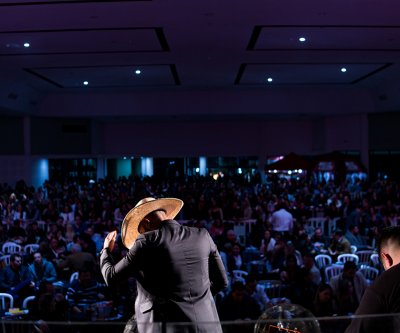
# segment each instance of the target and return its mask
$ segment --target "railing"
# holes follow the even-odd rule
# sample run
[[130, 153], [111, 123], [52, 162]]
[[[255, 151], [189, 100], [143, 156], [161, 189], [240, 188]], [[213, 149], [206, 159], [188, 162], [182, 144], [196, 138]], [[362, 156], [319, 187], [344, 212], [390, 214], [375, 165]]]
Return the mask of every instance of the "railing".
[[[374, 329], [373, 332], [384, 332], [389, 333], [400, 332], [400, 314], [375, 315], [351, 317], [349, 316], [342, 316], [295, 318], [288, 318], [283, 311], [282, 315], [269, 319], [262, 318], [257, 320], [246, 320], [224, 321], [221, 324], [223, 333], [301, 333], [343, 333], [352, 321], [358, 324], [366, 325]], [[113, 322], [107, 321], [83, 322], [36, 322], [22, 319], [16, 320], [6, 319], [0, 320], [0, 331], [4, 333], [29, 333], [38, 331], [47, 332], [89, 333], [94, 332], [98, 333], [123, 332], [125, 325], [124, 321]], [[145, 332], [159, 333], [192, 332], [193, 324], [181, 323], [161, 323], [147, 324], [149, 323], [140, 325], [140, 329]], [[197, 323], [205, 332], [217, 332], [216, 328], [218, 324], [211, 322], [207, 323]], [[270, 317], [274, 317], [273, 313]]]

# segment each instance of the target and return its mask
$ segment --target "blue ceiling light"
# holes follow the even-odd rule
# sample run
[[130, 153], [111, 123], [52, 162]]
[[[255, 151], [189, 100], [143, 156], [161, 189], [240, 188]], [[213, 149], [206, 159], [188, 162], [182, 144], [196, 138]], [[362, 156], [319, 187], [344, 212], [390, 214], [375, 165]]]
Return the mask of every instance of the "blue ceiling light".
[[30, 47], [30, 43], [26, 42], [22, 45], [26, 48], [29, 48]]
[[141, 71], [142, 70], [139, 69], [135, 70], [135, 74], [138, 75], [142, 74], [141, 73]]
[[84, 81], [83, 84], [84, 85], [86, 86], [90, 83], [88, 81]]
[[346, 71], [347, 73], [347, 70], [344, 66], [342, 69], [341, 67], [341, 72], [345, 73]]
[[267, 79], [268, 84], [269, 83], [273, 82], [273, 78], [269, 77]]
[[306, 38], [304, 37], [300, 37], [298, 40], [303, 43], [304, 42], [306, 41]]

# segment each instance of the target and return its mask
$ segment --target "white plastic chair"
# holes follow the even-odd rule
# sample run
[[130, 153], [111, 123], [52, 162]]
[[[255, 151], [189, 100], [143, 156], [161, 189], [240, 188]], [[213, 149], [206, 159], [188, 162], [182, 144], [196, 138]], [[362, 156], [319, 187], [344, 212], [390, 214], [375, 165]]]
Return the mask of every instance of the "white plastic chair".
[[370, 259], [372, 263], [375, 267], [378, 267], [380, 265], [379, 256], [377, 253], [373, 253], [372, 255], [371, 253]]
[[79, 272], [75, 272], [71, 274], [70, 279], [70, 284], [75, 280], [77, 280], [79, 276]]
[[[12, 295], [7, 293], [0, 293], [0, 302], [1, 308], [2, 310], [6, 310], [10, 308], [13, 308], [14, 304], [14, 300]], [[7, 308], [7, 302], [6, 304], [7, 299], [9, 301], [9, 305]]]
[[20, 253], [22, 249], [22, 246], [13, 242], [5, 242], [2, 247], [2, 252], [5, 254]]
[[28, 303], [34, 300], [35, 300], [35, 296], [30, 296], [26, 297], [23, 301], [22, 306], [23, 309], [27, 309]]
[[349, 254], [345, 253], [347, 254], [342, 254], [338, 256], [337, 260], [342, 263], [345, 263], [347, 261], [352, 261], [357, 265], [359, 262], [359, 257], [355, 254]]
[[375, 253], [374, 252], [373, 250], [360, 250], [355, 253], [359, 258], [359, 263], [362, 265], [369, 265], [370, 263], [371, 255]]
[[328, 255], [324, 254], [320, 254], [315, 256], [315, 260], [316, 266], [320, 269], [321, 269], [328, 266], [332, 264], [332, 258]]
[[359, 270], [363, 275], [366, 279], [369, 285], [374, 281], [379, 274], [379, 270], [373, 267], [369, 266], [364, 266], [359, 269]]
[[39, 249], [39, 244], [28, 244], [24, 246], [24, 252], [27, 254], [31, 254], [35, 252]]
[[3, 262], [7, 265], [10, 265], [10, 259], [11, 255], [9, 254], [5, 254], [7, 255], [3, 255], [0, 257], [0, 261], [5, 261]]
[[258, 280], [258, 285], [262, 286], [270, 299], [277, 298], [281, 297], [282, 283], [280, 280], [260, 280], [259, 282]]
[[343, 269], [343, 265], [333, 265], [326, 267], [324, 272], [325, 274], [325, 282], [328, 283], [330, 282], [331, 278], [338, 275], [342, 273]]
[[233, 277], [232, 282], [239, 281], [245, 283], [245, 279], [248, 274], [248, 272], [247, 271], [239, 270], [233, 270], [232, 273], [233, 273]]

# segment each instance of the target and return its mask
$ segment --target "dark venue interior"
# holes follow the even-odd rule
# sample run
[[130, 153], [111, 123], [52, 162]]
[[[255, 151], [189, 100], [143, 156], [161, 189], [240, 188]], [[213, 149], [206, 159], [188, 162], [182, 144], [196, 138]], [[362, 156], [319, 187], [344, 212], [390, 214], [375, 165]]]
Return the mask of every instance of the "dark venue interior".
[[[186, 204], [176, 219], [183, 225], [207, 229], [220, 250], [231, 282], [228, 288], [214, 297], [224, 332], [263, 332], [282, 328], [271, 311], [278, 306], [305, 321], [297, 326], [290, 322], [285, 326], [288, 332], [344, 333], [365, 292], [384, 271], [377, 252], [377, 241], [385, 227], [398, 225], [400, 211], [400, 33], [398, 0], [311, 1], [280, 0], [222, 2], [207, 0], [197, 2], [148, 0], [4, 0], [0, 2], [0, 309], [2, 330], [24, 332], [83, 332], [86, 322], [88, 329], [122, 331], [133, 311], [136, 284], [131, 278], [115, 289], [106, 287], [99, 271], [99, 253], [108, 232], [120, 229], [124, 216], [142, 197], [177, 197]], [[20, 259], [25, 276], [15, 292], [12, 263]], [[179, 324], [152, 326], [152, 332], [181, 331]], [[348, 278], [346, 262], [355, 260], [355, 273]], [[122, 258], [127, 250], [120, 241], [115, 257]], [[40, 263], [39, 276], [32, 276], [36, 261]], [[284, 210], [289, 225], [279, 225]], [[88, 285], [96, 291], [89, 294]], [[389, 322], [397, 323], [396, 315]]]

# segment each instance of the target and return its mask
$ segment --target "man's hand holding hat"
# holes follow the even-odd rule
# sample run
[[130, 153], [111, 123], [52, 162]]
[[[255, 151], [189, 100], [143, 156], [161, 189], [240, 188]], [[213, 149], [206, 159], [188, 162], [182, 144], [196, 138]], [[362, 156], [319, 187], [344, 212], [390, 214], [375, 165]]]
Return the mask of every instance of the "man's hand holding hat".
[[109, 248], [110, 251], [113, 251], [117, 234], [117, 231], [112, 231], [106, 236], [104, 242], [103, 249]]

